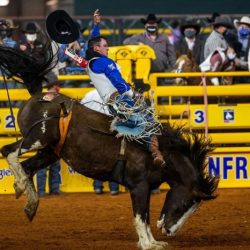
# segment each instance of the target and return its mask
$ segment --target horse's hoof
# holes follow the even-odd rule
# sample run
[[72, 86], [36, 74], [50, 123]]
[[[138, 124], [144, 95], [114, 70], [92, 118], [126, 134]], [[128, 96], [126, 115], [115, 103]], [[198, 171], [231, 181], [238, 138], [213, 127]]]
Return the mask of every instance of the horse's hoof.
[[167, 244], [162, 244], [163, 242], [159, 242], [155, 241], [156, 242], [146, 244], [142, 244], [142, 246], [139, 242], [138, 247], [138, 248], [142, 250], [165, 250], [167, 245], [168, 245], [165, 241], [164, 243], [165, 243]]
[[154, 241], [153, 244], [159, 246], [166, 248], [165, 247], [169, 244], [167, 242], [161, 241]]
[[37, 202], [33, 204], [27, 204], [25, 208], [24, 207], [24, 211], [30, 222], [32, 222], [33, 219], [36, 214], [39, 203], [39, 200], [37, 200]]

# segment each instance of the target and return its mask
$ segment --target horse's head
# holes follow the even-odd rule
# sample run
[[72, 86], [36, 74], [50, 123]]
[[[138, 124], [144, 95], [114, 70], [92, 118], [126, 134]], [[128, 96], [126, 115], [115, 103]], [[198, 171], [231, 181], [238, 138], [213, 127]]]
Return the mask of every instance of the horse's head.
[[[177, 59], [176, 63], [176, 67], [175, 72], [177, 73], [194, 72], [198, 70], [198, 65], [197, 65], [192, 57], [192, 54], [190, 53], [182, 55]], [[176, 78], [176, 85], [193, 85], [190, 79], [192, 80], [192, 78], [184, 77], [180, 77]]]
[[[209, 147], [209, 142], [207, 142], [195, 135], [194, 135], [192, 139], [185, 140], [178, 132], [169, 136], [175, 136], [168, 146], [172, 150], [168, 154], [166, 171], [167, 181], [170, 186], [170, 189], [168, 193], [157, 224], [158, 228], [161, 228], [163, 233], [165, 233], [169, 236], [174, 236], [184, 223], [196, 210], [199, 206], [202, 200], [208, 200], [213, 199], [217, 196], [213, 195], [213, 194], [217, 187], [218, 183], [218, 178], [209, 176], [206, 172], [206, 156], [211, 150]], [[175, 144], [179, 141], [179, 146]]]

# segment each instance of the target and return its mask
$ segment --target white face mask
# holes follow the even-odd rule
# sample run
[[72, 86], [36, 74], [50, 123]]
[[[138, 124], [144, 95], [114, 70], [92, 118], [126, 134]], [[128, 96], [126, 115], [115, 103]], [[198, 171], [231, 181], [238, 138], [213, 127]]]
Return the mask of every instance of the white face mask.
[[228, 53], [228, 59], [230, 60], [234, 60], [236, 56], [237, 55], [233, 52], [229, 52], [231, 53]]
[[37, 39], [37, 34], [26, 34], [26, 37], [28, 41], [33, 42]]

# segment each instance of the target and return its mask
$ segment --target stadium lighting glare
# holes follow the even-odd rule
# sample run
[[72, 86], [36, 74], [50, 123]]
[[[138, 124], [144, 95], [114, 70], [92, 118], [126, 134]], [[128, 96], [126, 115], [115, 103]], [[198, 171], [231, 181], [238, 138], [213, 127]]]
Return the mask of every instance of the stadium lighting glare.
[[9, 4], [9, 0], [0, 0], [0, 7], [3, 6], [7, 6]]

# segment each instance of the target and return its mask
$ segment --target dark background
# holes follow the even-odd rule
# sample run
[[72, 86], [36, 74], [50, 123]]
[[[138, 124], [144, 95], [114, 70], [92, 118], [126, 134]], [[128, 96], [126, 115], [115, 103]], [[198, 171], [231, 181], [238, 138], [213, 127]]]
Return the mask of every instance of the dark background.
[[136, 0], [93, 0], [89, 1], [83, 0], [75, 0], [75, 5], [74, 15], [87, 15], [97, 8], [101, 10], [102, 15], [112, 15], [116, 16], [123, 15], [145, 15], [149, 13], [162, 14], [169, 14], [167, 15], [176, 14], [209, 14], [214, 12], [218, 12], [224, 14], [245, 14], [249, 15], [250, 11], [250, 0], [209, 0], [205, 1], [199, 0]]

